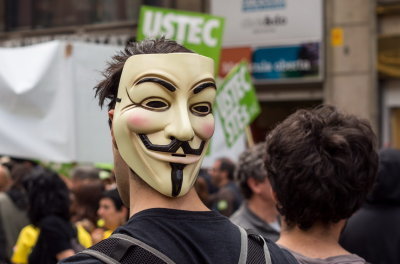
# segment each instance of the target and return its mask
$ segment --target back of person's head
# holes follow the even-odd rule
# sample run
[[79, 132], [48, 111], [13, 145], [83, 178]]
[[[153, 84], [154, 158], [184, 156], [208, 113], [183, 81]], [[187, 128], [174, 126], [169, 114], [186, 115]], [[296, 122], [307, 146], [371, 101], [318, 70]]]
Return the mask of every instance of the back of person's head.
[[24, 164], [31, 167], [34, 167], [38, 165], [38, 162], [34, 160], [30, 159], [20, 158], [15, 157], [11, 157], [10, 159], [13, 163], [14, 164]]
[[24, 187], [23, 184], [28, 176], [29, 172], [35, 167], [32, 167], [26, 164], [20, 163], [19, 164], [15, 164], [12, 168], [11, 173], [11, 177], [13, 182], [13, 186]]
[[387, 205], [400, 205], [400, 150], [387, 148], [380, 151], [379, 154], [379, 163], [378, 176], [372, 192], [367, 198], [368, 203]]
[[72, 175], [72, 179], [81, 180], [89, 179], [94, 180], [100, 179], [99, 178], [99, 174], [100, 170], [92, 166], [88, 165], [80, 165], [82, 166], [78, 166], [73, 169], [71, 175]]
[[370, 126], [369, 122], [352, 115], [343, 114], [331, 106], [322, 106], [311, 110], [300, 110], [290, 116], [267, 135], [265, 164], [270, 181], [278, 201], [278, 209], [283, 216], [289, 228], [297, 226], [301, 229], [306, 230], [317, 224], [328, 225], [350, 217], [363, 203], [375, 180], [378, 166], [378, 155], [376, 151], [376, 137]]
[[15, 205], [21, 210], [26, 210], [28, 207], [28, 199], [26, 191], [26, 187], [25, 184], [30, 172], [33, 168], [32, 166], [22, 163], [17, 163], [12, 166], [11, 176], [12, 180], [12, 184], [10, 188], [7, 192], [7, 193]]
[[255, 179], [258, 182], [263, 182], [267, 177], [264, 162], [265, 147], [265, 143], [260, 143], [248, 149], [247, 149], [240, 154], [237, 164], [235, 174], [235, 178], [237, 181], [245, 198], [248, 199], [252, 197], [253, 193], [251, 189], [248, 184], [248, 180], [251, 178]]
[[173, 41], [160, 37], [162, 38], [144, 40], [140, 42], [131, 42], [126, 45], [125, 50], [114, 56], [108, 67], [103, 74], [105, 79], [95, 87], [96, 92], [96, 96], [99, 100], [99, 105], [102, 107], [106, 99], [110, 100], [108, 107], [110, 109], [114, 109], [118, 92], [119, 83], [124, 65], [128, 58], [135, 55], [146, 54], [154, 54], [177, 53], [193, 53], [192, 51]]
[[69, 220], [69, 205], [70, 207], [69, 191], [64, 181], [59, 176], [57, 173], [51, 170], [39, 166], [32, 169], [27, 178], [25, 184], [29, 200], [28, 216], [32, 224], [38, 226], [43, 218], [50, 216], [57, 216], [65, 220]]
[[71, 208], [72, 220], [73, 222], [80, 221], [85, 219], [90, 220], [91, 224], [95, 225], [98, 217], [97, 216], [98, 205], [104, 191], [104, 186], [103, 182], [99, 179], [92, 179], [90, 180], [85, 180], [80, 184], [75, 186], [72, 191], [73, 197]]
[[223, 157], [224, 158], [220, 158], [217, 160], [221, 163], [220, 164], [219, 170], [223, 172], [226, 172], [229, 180], [234, 180], [235, 167], [236, 167], [234, 162], [231, 159]]
[[99, 177], [100, 170], [92, 166], [78, 166], [73, 169], [71, 174], [72, 176], [72, 180], [74, 181], [93, 180], [97, 180], [101, 179]]

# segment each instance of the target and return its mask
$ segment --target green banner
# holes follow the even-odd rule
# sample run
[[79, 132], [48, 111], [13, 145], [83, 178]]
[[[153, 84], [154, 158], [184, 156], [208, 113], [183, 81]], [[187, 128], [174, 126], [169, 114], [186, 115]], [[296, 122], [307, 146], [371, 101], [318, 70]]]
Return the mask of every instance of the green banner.
[[250, 124], [260, 113], [260, 108], [254, 87], [252, 83], [251, 77], [248, 71], [248, 67], [246, 63], [242, 62], [232, 69], [218, 90], [216, 101], [218, 111], [220, 115], [225, 138], [227, 144], [230, 148], [235, 143], [238, 138], [244, 131], [246, 126]]
[[159, 36], [165, 36], [166, 38], [174, 40], [188, 48], [200, 54], [214, 59], [215, 63], [216, 75], [218, 69], [224, 24], [224, 19], [222, 18], [206, 14], [170, 9], [158, 8], [147, 6], [141, 6], [139, 21], [137, 32], [137, 40], [140, 41], [149, 38], [153, 38]]

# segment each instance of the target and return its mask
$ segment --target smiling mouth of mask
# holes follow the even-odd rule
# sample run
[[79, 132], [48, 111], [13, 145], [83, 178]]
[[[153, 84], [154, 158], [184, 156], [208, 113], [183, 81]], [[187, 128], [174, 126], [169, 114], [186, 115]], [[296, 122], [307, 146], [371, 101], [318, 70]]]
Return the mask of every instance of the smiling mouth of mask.
[[[140, 134], [138, 135], [145, 147], [149, 150], [162, 152], [169, 153], [173, 156], [184, 157], [188, 154], [195, 155], [201, 155], [203, 151], [205, 145], [205, 141], [203, 140], [200, 145], [198, 149], [193, 149], [187, 141], [181, 141], [175, 138], [171, 138], [171, 142], [167, 145], [159, 145], [153, 144], [145, 134]], [[172, 196], [174, 197], [178, 196], [181, 190], [183, 179], [183, 170], [186, 164], [174, 163], [169, 163], [171, 167]], [[181, 147], [184, 153], [185, 154], [180, 154], [175, 152]]]

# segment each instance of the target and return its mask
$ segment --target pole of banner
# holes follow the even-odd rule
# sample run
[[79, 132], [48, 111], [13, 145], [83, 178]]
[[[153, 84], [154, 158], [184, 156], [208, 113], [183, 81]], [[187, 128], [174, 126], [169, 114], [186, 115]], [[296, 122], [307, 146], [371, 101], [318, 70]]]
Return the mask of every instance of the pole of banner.
[[252, 133], [250, 127], [251, 126], [246, 126], [245, 129], [246, 136], [247, 142], [249, 148], [253, 146], [254, 146], [254, 139], [252, 135]]

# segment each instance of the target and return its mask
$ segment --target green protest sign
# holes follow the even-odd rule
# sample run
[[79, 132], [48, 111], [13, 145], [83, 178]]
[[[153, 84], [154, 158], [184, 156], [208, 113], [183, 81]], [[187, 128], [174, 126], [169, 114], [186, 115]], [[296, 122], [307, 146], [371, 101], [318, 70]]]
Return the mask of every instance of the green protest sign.
[[246, 126], [248, 125], [257, 117], [261, 110], [257, 99], [256, 94], [246, 63], [243, 62], [233, 68], [219, 88], [216, 100], [217, 108], [220, 115], [225, 138], [227, 144], [230, 148], [235, 143], [238, 138], [244, 131]]
[[215, 63], [215, 69], [218, 70], [224, 23], [224, 19], [222, 18], [206, 14], [170, 9], [158, 8], [147, 6], [141, 6], [139, 21], [137, 32], [137, 40], [139, 41], [148, 38], [153, 38], [159, 36], [164, 36], [169, 39], [172, 39], [183, 45], [187, 48], [192, 50], [200, 54], [214, 59]]

